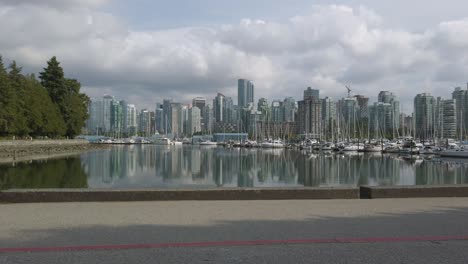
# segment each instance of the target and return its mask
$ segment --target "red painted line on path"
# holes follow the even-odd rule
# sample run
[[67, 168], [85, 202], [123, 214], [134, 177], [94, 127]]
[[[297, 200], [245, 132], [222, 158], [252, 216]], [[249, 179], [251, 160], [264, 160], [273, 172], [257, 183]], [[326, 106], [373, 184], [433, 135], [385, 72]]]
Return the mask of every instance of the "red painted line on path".
[[468, 235], [466, 236], [438, 236], [416, 237], [381, 237], [359, 238], [333, 238], [311, 239], [299, 239], [277, 240], [226, 241], [210, 242], [191, 242], [169, 243], [143, 244], [111, 245], [96, 245], [74, 246], [44, 247], [7, 248], [0, 248], [0, 253], [43, 252], [83, 251], [104, 250], [113, 250], [161, 248], [181, 247], [179, 248], [202, 247], [229, 246], [244, 246], [267, 245], [309, 244], [332, 244], [367, 243], [385, 243], [408, 242], [419, 242], [442, 241], [468, 241]]

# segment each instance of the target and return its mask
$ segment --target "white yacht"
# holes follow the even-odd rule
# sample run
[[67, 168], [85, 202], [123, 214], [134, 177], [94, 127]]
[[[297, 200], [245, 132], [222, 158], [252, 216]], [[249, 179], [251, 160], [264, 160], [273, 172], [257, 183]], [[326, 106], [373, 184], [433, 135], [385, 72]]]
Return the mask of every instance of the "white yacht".
[[175, 140], [171, 142], [171, 145], [177, 146], [181, 146], [184, 144], [182, 143], [184, 142]]
[[358, 151], [365, 152], [382, 152], [382, 147], [381, 145], [377, 145], [369, 144], [370, 145], [365, 145], [363, 149]]
[[169, 138], [162, 136], [158, 134], [156, 135], [154, 135], [151, 139], [154, 144], [159, 145], [171, 145], [171, 140]]
[[427, 155], [431, 155], [436, 153], [436, 149], [434, 147], [430, 146], [425, 146], [421, 149], [420, 150], [420, 154]]
[[364, 146], [362, 145], [351, 144], [347, 144], [343, 146], [342, 151], [346, 152], [359, 151], [363, 150], [364, 148]]
[[332, 150], [334, 147], [335, 146], [331, 143], [326, 143], [321, 146], [321, 151], [332, 151]]
[[269, 140], [262, 142], [261, 145], [262, 148], [283, 148], [285, 147], [284, 143], [280, 140]]
[[441, 151], [440, 154], [441, 157], [449, 157], [464, 158], [468, 158], [468, 149], [463, 147], [458, 147], [452, 147], [446, 150]]
[[202, 141], [198, 144], [201, 146], [217, 146], [217, 142], [214, 142], [210, 140], [205, 140], [207, 141]]

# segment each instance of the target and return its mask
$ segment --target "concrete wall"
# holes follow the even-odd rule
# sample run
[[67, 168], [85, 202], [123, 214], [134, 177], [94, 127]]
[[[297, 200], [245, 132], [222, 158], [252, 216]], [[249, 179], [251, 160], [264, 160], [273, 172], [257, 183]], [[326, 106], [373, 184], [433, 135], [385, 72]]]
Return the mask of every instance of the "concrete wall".
[[0, 192], [0, 203], [25, 203], [48, 202], [95, 202], [118, 201], [158, 201], [199, 200], [289, 200], [296, 199], [300, 200], [309, 199], [359, 199], [359, 188], [286, 188], [284, 189], [221, 189], [199, 190], [106, 190], [78, 189], [22, 190], [9, 190]]
[[365, 199], [388, 198], [418, 198], [441, 197], [468, 197], [468, 185], [441, 185], [437, 186], [378, 186], [380, 187], [362, 186], [360, 188], [360, 197]]

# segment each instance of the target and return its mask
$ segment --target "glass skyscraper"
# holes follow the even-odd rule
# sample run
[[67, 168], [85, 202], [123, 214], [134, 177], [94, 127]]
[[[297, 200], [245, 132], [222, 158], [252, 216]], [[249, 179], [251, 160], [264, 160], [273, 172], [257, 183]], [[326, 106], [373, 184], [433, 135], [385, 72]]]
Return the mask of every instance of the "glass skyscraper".
[[244, 79], [239, 79], [238, 82], [238, 105], [241, 107], [248, 107], [249, 103], [254, 103], [254, 85], [252, 81]]

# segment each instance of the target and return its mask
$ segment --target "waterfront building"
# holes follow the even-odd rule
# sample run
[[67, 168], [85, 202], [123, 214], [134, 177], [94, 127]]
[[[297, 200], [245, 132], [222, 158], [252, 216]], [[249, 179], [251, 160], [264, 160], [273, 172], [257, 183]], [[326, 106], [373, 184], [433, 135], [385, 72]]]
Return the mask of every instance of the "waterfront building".
[[238, 82], [238, 105], [241, 107], [247, 107], [252, 103], [253, 105], [254, 101], [254, 85], [252, 81], [244, 79], [239, 79]]
[[283, 110], [282, 111], [284, 116], [283, 117], [283, 121], [288, 122], [294, 122], [296, 121], [295, 118], [297, 111], [297, 107], [295, 99], [291, 97], [288, 97], [284, 99], [282, 106]]
[[279, 123], [284, 121], [284, 113], [283, 102], [282, 102], [278, 100], [274, 100], [271, 105], [271, 116], [270, 121]]
[[381, 91], [378, 96], [378, 101], [379, 103], [390, 104], [392, 108], [388, 111], [391, 111], [387, 119], [386, 118], [386, 122], [385, 126], [386, 130], [384, 130], [386, 134], [391, 135], [395, 138], [398, 136], [399, 126], [400, 122], [399, 117], [400, 119], [400, 102], [398, 98], [392, 93], [388, 91]]
[[436, 101], [434, 97], [429, 93], [423, 93], [417, 95], [414, 100], [414, 123], [415, 135], [416, 137], [424, 140], [433, 138], [435, 134], [435, 121]]
[[313, 88], [309, 87], [305, 90], [304, 91], [304, 100], [306, 100], [314, 98], [319, 98], [319, 95], [320, 91], [316, 89], [311, 89]]
[[358, 105], [357, 98], [353, 97], [348, 97], [340, 100], [337, 104], [337, 112], [338, 117], [337, 122], [338, 122], [337, 129], [338, 129], [337, 133], [343, 138], [357, 138], [358, 134], [362, 129], [358, 126], [357, 119]]
[[214, 117], [213, 108], [211, 105], [207, 105], [205, 106], [204, 119], [204, 128], [205, 132], [210, 133], [213, 131], [214, 127]]
[[133, 104], [126, 104], [126, 116], [124, 117], [126, 121], [125, 131], [128, 137], [129, 136], [133, 136], [137, 134], [137, 110], [135, 105]]
[[163, 104], [159, 103], [156, 103], [155, 116], [155, 131], [156, 131], [160, 134], [164, 134], [165, 132], [164, 130], [165, 126], [164, 117], [164, 113]]
[[256, 139], [260, 140], [267, 139], [288, 139], [292, 138], [297, 134], [298, 128], [298, 124], [295, 122], [290, 122], [262, 121], [258, 121], [256, 124], [255, 133]]
[[169, 127], [170, 129], [172, 121], [171, 119], [172, 115], [171, 114], [171, 109], [172, 99], [164, 99], [163, 102], [163, 111], [162, 128], [163, 134], [167, 134], [170, 133]]
[[464, 140], [466, 137], [466, 133], [468, 126], [468, 90], [463, 89], [460, 87], [456, 87], [453, 93], [452, 94], [452, 99], [456, 100], [456, 118], [458, 122], [457, 123], [457, 138]]
[[88, 108], [89, 119], [87, 121], [87, 127], [88, 133], [95, 135], [101, 135], [105, 133], [105, 129], [103, 125], [103, 101], [98, 99], [91, 99]]
[[196, 107], [200, 110], [201, 116], [201, 126], [203, 129], [204, 125], [204, 116], [206, 104], [206, 99], [203, 97], [197, 97], [192, 100], [192, 106]]
[[199, 108], [195, 106], [192, 106], [188, 111], [188, 129], [187, 134], [190, 136], [198, 132], [201, 132], [201, 112]]
[[216, 133], [214, 134], [213, 135], [213, 140], [216, 142], [233, 142], [231, 141], [238, 142], [244, 142], [248, 140], [248, 134], [246, 133]]
[[365, 96], [361, 95], [356, 95], [354, 96], [357, 100], [358, 110], [357, 115], [357, 119], [362, 123], [367, 123], [369, 116], [369, 98]]
[[140, 136], [149, 137], [151, 136], [151, 113], [150, 111], [146, 109], [142, 109], [140, 112], [139, 117], [139, 132]]
[[111, 133], [112, 131], [112, 116], [111, 118], [112, 112], [112, 106], [114, 99], [113, 97], [109, 95], [105, 95], [103, 98], [102, 103], [102, 108], [103, 106], [102, 112], [103, 118], [102, 116], [103, 124], [102, 124], [105, 133]]
[[323, 99], [321, 99], [322, 111], [322, 124], [323, 132], [327, 139], [333, 139], [336, 123], [336, 103], [331, 97], [327, 97]]
[[445, 139], [449, 138], [454, 140], [457, 136], [457, 118], [456, 114], [457, 108], [457, 101], [454, 99], [447, 100], [440, 100], [439, 111], [440, 122], [438, 134], [437, 134], [439, 138]]
[[235, 123], [236, 121], [236, 116], [237, 116], [235, 112], [234, 102], [232, 98], [230, 97], [225, 97], [224, 99], [224, 103], [223, 108], [224, 106], [223, 113], [223, 121], [227, 123]]
[[182, 105], [181, 110], [181, 121], [180, 123], [182, 127], [181, 132], [181, 134], [179, 134], [179, 137], [187, 135], [190, 133], [189, 130], [189, 106], [187, 105]]
[[304, 92], [304, 100], [298, 102], [298, 122], [299, 134], [304, 134], [309, 137], [319, 139], [321, 138], [322, 118], [322, 105], [320, 100], [318, 96], [319, 94], [318, 90], [312, 90], [309, 86]]
[[261, 120], [271, 120], [271, 110], [267, 99], [263, 98], [260, 98], [258, 101], [257, 106], [257, 110], [262, 113]]
[[369, 130], [374, 138], [389, 138], [391, 137], [396, 138], [392, 134], [394, 126], [392, 126], [393, 122], [393, 108], [392, 104], [388, 103], [381, 102], [377, 102], [369, 108]]
[[223, 94], [219, 93], [218, 93], [216, 97], [214, 98], [213, 103], [213, 113], [215, 122], [224, 122], [225, 114], [224, 116], [225, 104], [225, 97]]
[[182, 136], [183, 132], [183, 122], [182, 111], [182, 107], [181, 103], [176, 102], [172, 102], [170, 105], [170, 126], [167, 128], [170, 135], [170, 136], [175, 138], [178, 137]]
[[115, 136], [120, 137], [122, 136], [123, 128], [123, 108], [121, 103], [116, 101], [111, 101], [111, 131], [114, 135]]

